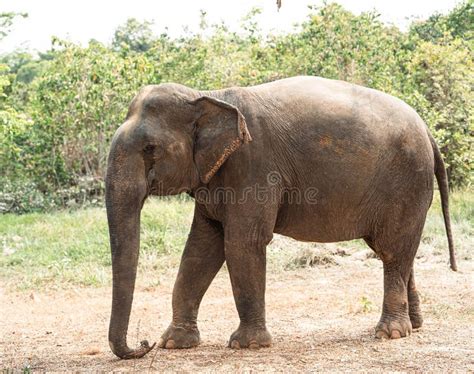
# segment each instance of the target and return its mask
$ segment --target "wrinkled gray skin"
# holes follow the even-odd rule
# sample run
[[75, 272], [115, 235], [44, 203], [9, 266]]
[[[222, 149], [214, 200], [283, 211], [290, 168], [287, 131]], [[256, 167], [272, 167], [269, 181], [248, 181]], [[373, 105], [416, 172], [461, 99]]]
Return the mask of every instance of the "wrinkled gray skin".
[[[187, 192], [196, 199], [193, 224], [185, 247], [173, 293], [173, 320], [158, 344], [164, 348], [184, 348], [196, 346], [200, 341], [196, 320], [201, 299], [222, 264], [226, 261], [240, 321], [239, 327], [230, 337], [229, 346], [233, 348], [254, 348], [270, 346], [271, 337], [265, 326], [265, 252], [274, 232], [304, 241], [333, 242], [363, 238], [383, 261], [384, 275], [383, 311], [376, 329], [376, 337], [397, 338], [406, 336], [422, 323], [413, 271], [413, 263], [433, 194], [433, 174], [438, 178], [451, 255], [451, 267], [456, 269], [449, 221], [446, 173], [439, 151], [425, 125], [416, 112], [402, 101], [378, 91], [342, 82], [313, 77], [295, 77], [253, 87], [200, 92], [175, 83], [144, 87], [132, 101], [126, 120], [114, 135], [109, 156], [106, 183], [106, 201], [113, 263], [113, 300], [109, 334], [110, 348], [120, 358], [139, 358], [152, 349], [145, 340], [138, 349], [129, 349], [126, 339], [134, 289], [139, 248], [140, 212], [146, 196]], [[224, 187], [232, 191], [234, 199], [213, 193]], [[208, 193], [204, 198], [199, 194], [205, 187]], [[299, 193], [300, 199], [286, 191]]]

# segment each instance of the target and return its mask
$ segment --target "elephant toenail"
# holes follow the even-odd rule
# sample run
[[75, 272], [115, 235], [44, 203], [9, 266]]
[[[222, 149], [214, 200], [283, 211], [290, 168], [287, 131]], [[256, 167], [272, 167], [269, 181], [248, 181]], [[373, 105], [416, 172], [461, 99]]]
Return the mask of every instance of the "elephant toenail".
[[391, 339], [397, 339], [401, 338], [401, 333], [397, 330], [393, 330], [391, 333]]
[[161, 338], [160, 338], [157, 344], [159, 346], [157, 347], [164, 348], [165, 343], [163, 339]]
[[233, 340], [231, 343], [230, 347], [233, 349], [239, 349], [241, 348], [240, 344], [237, 340]]
[[252, 341], [251, 343], [250, 341], [248, 348], [251, 349], [258, 349], [260, 347], [258, 343], [254, 341]]
[[378, 330], [376, 333], [376, 338], [381, 339], [389, 339], [389, 335], [386, 332], [382, 330]]
[[175, 344], [174, 340], [168, 340], [166, 343], [165, 348], [168, 349], [173, 349], [175, 348]]

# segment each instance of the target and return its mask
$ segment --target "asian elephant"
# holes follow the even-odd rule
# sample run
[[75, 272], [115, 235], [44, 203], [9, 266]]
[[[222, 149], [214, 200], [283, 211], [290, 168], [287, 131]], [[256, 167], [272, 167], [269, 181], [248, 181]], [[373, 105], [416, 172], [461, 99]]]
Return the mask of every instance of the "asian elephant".
[[422, 323], [413, 265], [428, 210], [432, 201], [435, 175], [439, 186], [449, 247], [451, 269], [456, 269], [448, 206], [448, 181], [440, 152], [425, 124], [415, 111], [402, 101], [379, 91], [336, 80], [302, 76], [245, 88], [236, 87], [212, 91], [199, 91], [177, 84], [170, 83], [143, 87], [131, 103], [125, 121], [116, 131], [111, 144], [106, 177], [106, 203], [113, 267], [113, 296], [109, 335], [110, 346], [114, 354], [123, 359], [141, 357], [153, 348], [145, 341], [135, 350], [127, 346], [127, 332], [133, 297], [139, 249], [140, 213], [147, 196], [187, 193], [195, 199], [194, 219], [183, 253], [172, 297], [173, 318], [158, 345], [163, 348], [187, 348], [200, 344], [200, 337], [196, 322], [201, 299], [225, 260], [227, 265], [240, 322], [239, 328], [230, 336], [229, 346], [233, 348], [254, 348], [270, 346], [271, 342], [265, 319], [265, 293], [266, 247], [275, 232], [303, 241], [334, 242], [362, 238], [383, 262], [384, 278], [383, 312], [374, 332], [377, 338], [398, 338], [407, 336]]

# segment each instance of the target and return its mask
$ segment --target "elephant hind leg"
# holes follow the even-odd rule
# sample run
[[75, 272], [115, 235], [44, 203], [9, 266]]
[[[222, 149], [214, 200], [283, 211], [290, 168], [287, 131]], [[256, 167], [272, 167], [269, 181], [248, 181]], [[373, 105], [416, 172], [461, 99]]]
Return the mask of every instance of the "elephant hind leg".
[[413, 330], [421, 327], [423, 323], [423, 320], [420, 307], [420, 299], [419, 294], [416, 288], [414, 274], [414, 270], [412, 266], [412, 268], [408, 283], [408, 292], [409, 314], [410, 320], [412, 324]]
[[376, 327], [376, 337], [381, 338], [394, 339], [409, 336], [412, 331], [412, 325], [409, 316], [409, 307], [407, 289], [407, 285], [409, 276], [409, 272], [404, 269], [399, 262], [393, 262], [389, 263], [384, 263], [384, 295], [382, 313], [381, 317]]
[[422, 320], [419, 305], [419, 297], [415, 285], [413, 270], [413, 264], [416, 253], [421, 238], [422, 224], [404, 232], [401, 230], [394, 231], [386, 230], [382, 230], [383, 234], [373, 240], [367, 240], [369, 245], [373, 248], [383, 261], [384, 279], [384, 295], [382, 313], [380, 320], [376, 327], [376, 338], [389, 338], [394, 339], [409, 336], [414, 326], [416, 328], [421, 326]]

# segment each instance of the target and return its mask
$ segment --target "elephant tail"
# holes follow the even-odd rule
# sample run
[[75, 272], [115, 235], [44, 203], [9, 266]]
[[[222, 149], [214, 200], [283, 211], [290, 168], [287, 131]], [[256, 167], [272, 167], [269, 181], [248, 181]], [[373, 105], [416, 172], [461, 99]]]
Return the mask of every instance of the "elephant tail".
[[428, 130], [428, 134], [433, 148], [435, 164], [434, 173], [435, 174], [439, 189], [441, 198], [441, 204], [447, 236], [449, 249], [450, 261], [450, 266], [453, 271], [457, 271], [457, 267], [454, 246], [451, 225], [449, 210], [449, 189], [447, 175], [445, 165], [443, 161], [441, 153], [433, 137]]

